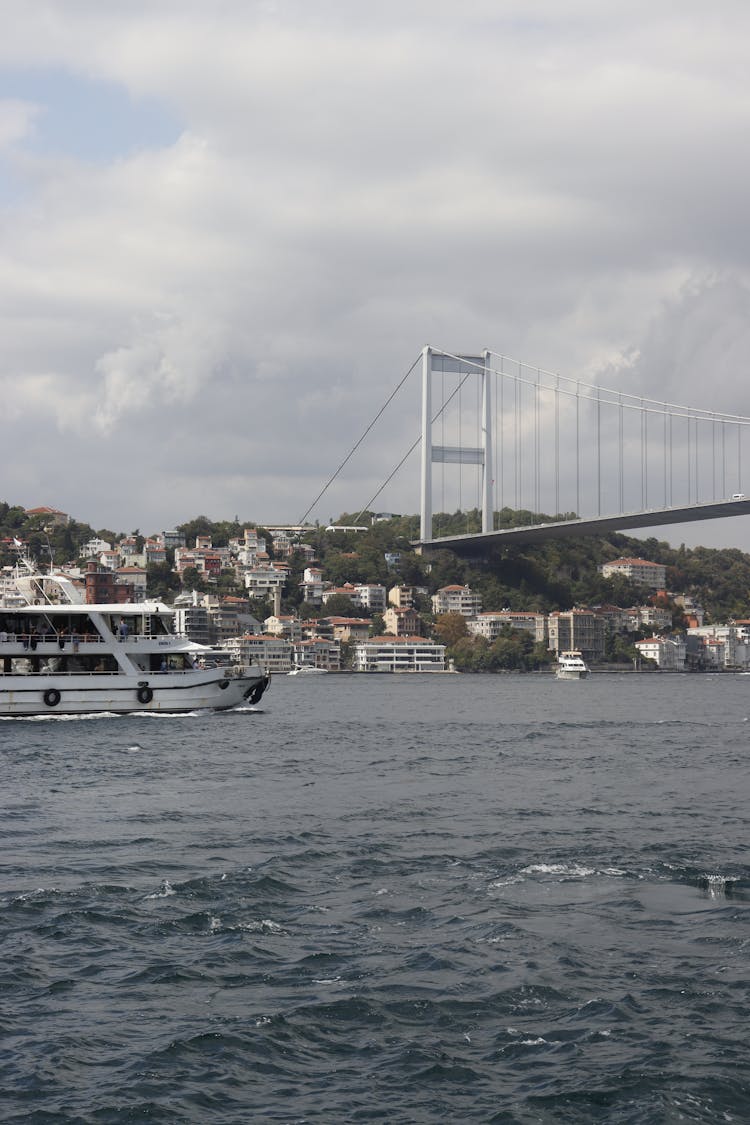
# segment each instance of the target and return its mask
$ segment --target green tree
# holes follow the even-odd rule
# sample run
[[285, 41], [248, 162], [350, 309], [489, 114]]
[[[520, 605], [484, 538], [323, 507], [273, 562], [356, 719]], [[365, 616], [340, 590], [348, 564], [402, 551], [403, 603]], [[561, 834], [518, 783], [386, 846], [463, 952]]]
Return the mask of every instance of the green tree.
[[201, 592], [205, 592], [208, 587], [201, 573], [194, 567], [186, 567], [181, 576], [182, 585], [185, 590], [195, 590]]
[[434, 626], [434, 633], [441, 644], [445, 644], [447, 648], [452, 649], [461, 640], [469, 636], [465, 617], [458, 613], [445, 613], [437, 616]]
[[335, 594], [327, 600], [321, 612], [328, 617], [338, 616], [341, 617], [366, 617], [369, 615], [363, 610], [354, 604], [349, 597], [343, 594]]

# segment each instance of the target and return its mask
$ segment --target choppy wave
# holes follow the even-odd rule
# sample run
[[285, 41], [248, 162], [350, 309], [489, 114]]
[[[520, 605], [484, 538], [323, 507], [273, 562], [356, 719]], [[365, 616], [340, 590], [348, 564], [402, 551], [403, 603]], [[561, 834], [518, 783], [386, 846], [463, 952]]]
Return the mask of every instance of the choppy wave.
[[[3, 1054], [0, 1064], [8, 1121], [78, 1123], [291, 1121], [476, 1122], [527, 1125], [743, 1121], [750, 1096], [746, 1069], [747, 951], [750, 945], [744, 758], [725, 732], [745, 719], [744, 680], [712, 684], [720, 698], [714, 730], [700, 678], [683, 688], [636, 676], [547, 700], [537, 678], [458, 677], [390, 688], [388, 680], [319, 677], [313, 685], [275, 683], [261, 724], [247, 724], [245, 710], [145, 725], [139, 715], [104, 723], [4, 725], [0, 734], [4, 768], [0, 913]], [[600, 721], [611, 710], [638, 719]]]

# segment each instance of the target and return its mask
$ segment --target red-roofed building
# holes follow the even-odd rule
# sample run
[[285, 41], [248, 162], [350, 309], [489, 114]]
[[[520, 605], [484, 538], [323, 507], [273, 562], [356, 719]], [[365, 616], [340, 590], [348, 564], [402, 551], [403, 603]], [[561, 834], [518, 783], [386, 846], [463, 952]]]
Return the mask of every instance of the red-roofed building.
[[467, 617], [472, 617], [481, 612], [482, 606], [481, 595], [474, 593], [468, 585], [459, 585], [453, 584], [439, 589], [436, 594], [432, 596], [432, 609], [434, 614], [457, 613]]
[[602, 565], [601, 570], [603, 578], [614, 577], [619, 575], [633, 582], [644, 585], [656, 590], [663, 589], [666, 585], [666, 566], [638, 558], [622, 557]]

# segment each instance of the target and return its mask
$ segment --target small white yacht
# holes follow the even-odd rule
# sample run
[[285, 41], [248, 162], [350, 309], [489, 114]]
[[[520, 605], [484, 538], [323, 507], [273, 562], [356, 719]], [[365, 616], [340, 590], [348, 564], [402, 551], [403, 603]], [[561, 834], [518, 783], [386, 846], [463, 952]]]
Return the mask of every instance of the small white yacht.
[[88, 604], [77, 587], [64, 574], [36, 574], [27, 563], [30, 573], [16, 575], [14, 595], [0, 604], [0, 716], [11, 717], [50, 714], [128, 713], [138, 711], [177, 713], [201, 709], [228, 710], [246, 702], [257, 704], [271, 679], [260, 666], [219, 665], [214, 651], [172, 631], [173, 609], [159, 602]]
[[591, 673], [584, 660], [581, 652], [576, 650], [572, 650], [559, 653], [557, 666], [555, 672], [557, 678], [569, 680], [585, 678]]

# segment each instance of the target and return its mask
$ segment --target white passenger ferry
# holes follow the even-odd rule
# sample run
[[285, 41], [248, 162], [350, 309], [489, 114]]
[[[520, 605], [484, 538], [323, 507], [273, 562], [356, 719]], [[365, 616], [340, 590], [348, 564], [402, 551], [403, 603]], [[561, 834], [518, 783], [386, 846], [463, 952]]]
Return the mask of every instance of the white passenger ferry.
[[558, 661], [556, 669], [556, 677], [559, 679], [579, 679], [586, 678], [589, 674], [589, 669], [584, 660], [581, 651], [568, 651], [558, 653]]
[[173, 610], [160, 602], [87, 604], [73, 583], [64, 575], [16, 574], [15, 593], [0, 604], [0, 716], [28, 716], [46, 714], [128, 713], [138, 711], [177, 713], [200, 709], [227, 710], [246, 702], [257, 704], [271, 679], [260, 666], [217, 666], [213, 650], [172, 632]]

